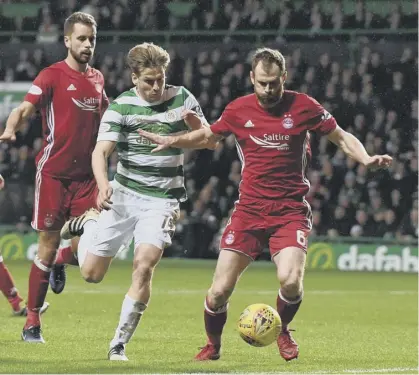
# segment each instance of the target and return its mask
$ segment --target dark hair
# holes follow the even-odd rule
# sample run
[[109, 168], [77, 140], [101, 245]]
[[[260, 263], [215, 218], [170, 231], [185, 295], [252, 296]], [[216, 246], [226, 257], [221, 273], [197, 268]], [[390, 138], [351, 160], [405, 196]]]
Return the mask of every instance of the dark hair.
[[87, 13], [81, 12], [76, 12], [72, 14], [65, 20], [64, 25], [64, 35], [69, 35], [73, 30], [74, 25], [78, 23], [97, 28], [97, 24], [93, 16]]
[[253, 56], [252, 61], [252, 71], [254, 71], [259, 62], [262, 62], [263, 66], [269, 69], [273, 63], [279, 66], [281, 73], [286, 72], [286, 64], [284, 56], [277, 50], [272, 49], [268, 48], [261, 48], [257, 49]]

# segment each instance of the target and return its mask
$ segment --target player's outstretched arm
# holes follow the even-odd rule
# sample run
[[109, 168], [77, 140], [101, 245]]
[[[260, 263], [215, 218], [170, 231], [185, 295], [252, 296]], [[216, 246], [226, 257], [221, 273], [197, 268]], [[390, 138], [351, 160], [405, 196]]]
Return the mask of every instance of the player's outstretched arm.
[[3, 178], [1, 174], [0, 175], [0, 191], [4, 188], [5, 184], [4, 178]]
[[5, 141], [15, 141], [16, 137], [15, 133], [19, 130], [20, 125], [27, 119], [36, 111], [36, 107], [31, 103], [27, 101], [23, 101], [18, 107], [13, 109], [10, 114], [7, 120], [5, 129], [3, 133], [0, 137], [0, 142]]
[[112, 195], [113, 191], [109, 183], [108, 174], [108, 158], [112, 153], [117, 143], [113, 141], [98, 141], [92, 155], [92, 167], [93, 171], [98, 187], [99, 192], [97, 200], [97, 205], [99, 210], [106, 209], [104, 210], [109, 210], [112, 203], [110, 199]]
[[393, 159], [388, 155], [378, 155], [370, 156], [367, 152], [362, 144], [356, 137], [349, 133], [345, 131], [338, 126], [335, 130], [328, 135], [328, 139], [342, 149], [345, 154], [353, 159], [358, 162], [369, 168], [375, 169], [376, 168], [388, 168], [391, 164]]
[[[188, 126], [192, 131], [198, 130], [204, 127], [209, 127], [209, 126], [204, 117], [204, 122], [195, 111], [187, 109], [186, 109], [181, 114], [182, 118]], [[214, 150], [218, 145], [218, 141], [215, 145], [209, 144], [207, 148]]]
[[202, 128], [205, 124], [203, 124], [203, 123], [197, 114], [197, 113], [191, 110], [187, 109], [186, 109], [182, 111], [181, 116], [182, 118], [191, 130], [198, 130]]
[[139, 134], [154, 143], [158, 146], [152, 150], [152, 153], [158, 152], [169, 147], [180, 148], [202, 149], [207, 148], [215, 148], [217, 143], [221, 138], [221, 136], [216, 135], [211, 131], [210, 127], [205, 126], [202, 128], [182, 135], [174, 136], [163, 136], [156, 134], [144, 131], [140, 129], [138, 131]]

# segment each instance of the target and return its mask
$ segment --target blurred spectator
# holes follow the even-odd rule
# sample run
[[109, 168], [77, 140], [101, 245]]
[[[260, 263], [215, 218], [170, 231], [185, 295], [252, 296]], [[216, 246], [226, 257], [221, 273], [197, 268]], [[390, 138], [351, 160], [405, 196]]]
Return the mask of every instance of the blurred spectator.
[[[417, 238], [417, 207], [409, 211], [417, 202], [417, 180], [418, 176], [417, 145], [418, 102], [417, 97], [417, 60], [411, 48], [405, 48], [390, 62], [385, 62], [385, 56], [371, 47], [361, 47], [354, 66], [348, 66], [342, 56], [338, 58], [331, 53], [322, 53], [316, 64], [306, 58], [308, 52], [298, 48], [288, 51], [288, 89], [303, 91], [316, 98], [333, 113], [340, 125], [360, 139], [370, 153], [388, 153], [394, 156], [394, 164], [389, 171], [372, 172], [348, 159], [324, 138], [320, 139], [313, 138], [312, 168], [310, 173], [311, 189], [307, 197], [313, 208], [313, 234], [335, 236], [374, 236], [386, 238]], [[190, 201], [182, 205], [182, 213], [174, 243], [174, 249], [196, 256], [204, 255], [210, 247], [216, 254], [220, 232], [237, 199], [241, 175], [241, 165], [236, 153], [234, 137], [228, 137], [214, 152], [206, 150], [185, 152], [185, 164], [186, 183]], [[173, 61], [167, 74], [169, 84], [184, 85], [196, 96], [209, 122], [216, 121], [227, 103], [238, 96], [251, 92], [248, 60], [249, 48], [218, 44], [210, 48], [202, 48], [196, 53], [185, 54], [173, 46], [168, 50]], [[217, 13], [206, 12], [203, 16], [196, 7], [191, 15], [198, 27], [206, 30], [260, 28], [286, 29], [290, 27], [309, 28], [315, 32], [323, 28], [338, 29], [348, 27], [376, 28], [383, 20], [369, 11], [362, 2], [357, 1], [354, 15], [343, 14], [340, 1], [334, 1], [331, 16], [326, 15], [318, 4], [306, 0], [304, 7], [298, 8], [290, 1], [278, 1], [281, 11], [265, 8], [262, 1], [233, 2], [225, 1]], [[4, 208], [0, 212], [0, 223], [18, 223], [20, 229], [30, 220], [33, 196], [34, 160], [42, 145], [39, 116], [23, 125], [14, 145], [0, 144], [0, 173], [10, 180], [8, 187], [0, 196]], [[152, 30], [160, 27], [160, 17], [168, 19], [164, 2], [140, 1], [135, 3], [134, 11], [129, 12], [131, 1], [112, 2], [92, 1], [64, 1], [41, 8], [40, 21], [42, 30], [55, 34], [50, 14], [54, 8], [64, 17], [74, 10], [84, 9], [98, 17], [100, 29], [139, 29]], [[8, 66], [0, 62], [0, 78], [9, 81], [31, 81], [42, 68], [51, 63], [41, 46], [31, 54], [23, 48], [15, 64]], [[101, 53], [94, 64], [104, 73], [108, 97], [113, 98], [132, 86], [130, 72], [126, 70], [123, 55], [108, 55]], [[116, 173], [117, 156], [114, 152], [109, 161], [109, 179]], [[400, 15], [388, 15], [389, 27], [397, 27]], [[173, 23], [172, 27], [183, 27], [183, 23]]]
[[[354, 13], [350, 14], [345, 13], [345, 3], [340, 0], [331, 1], [326, 5], [332, 9], [327, 12], [322, 3], [309, 0], [297, 4], [289, 0], [281, 0], [270, 2], [270, 6], [263, 0], [221, 1], [217, 10], [212, 8], [212, 2], [206, 1], [193, 2], [189, 13], [173, 12], [168, 4], [172, 0], [120, 0], [113, 2], [101, 0], [45, 0], [41, 5], [38, 18], [18, 16], [14, 18], [0, 16], [1, 29], [5, 31], [28, 30], [39, 30], [38, 41], [51, 42], [58, 39], [58, 27], [73, 11], [82, 11], [93, 15], [97, 20], [101, 30], [166, 30], [179, 29], [188, 30], [192, 28], [204, 30], [254, 30], [261, 29], [282, 30], [309, 29], [314, 36], [323, 29], [388, 29], [396, 30], [401, 27], [417, 28], [417, 2], [412, 2], [412, 10], [404, 13], [398, 3], [385, 2], [383, 16], [374, 13], [368, 1], [356, 0]], [[283, 40], [282, 36], [278, 33], [278, 40]]]
[[16, 65], [14, 79], [17, 81], [32, 81], [35, 77], [38, 72], [38, 71], [35, 66], [29, 59], [29, 54], [28, 50], [24, 49], [22, 49], [19, 56], [19, 60]]
[[40, 43], [53, 43], [58, 41], [59, 36], [59, 32], [58, 25], [54, 23], [54, 19], [48, 6], [45, 6], [42, 10], [41, 23], [38, 31], [37, 42]]

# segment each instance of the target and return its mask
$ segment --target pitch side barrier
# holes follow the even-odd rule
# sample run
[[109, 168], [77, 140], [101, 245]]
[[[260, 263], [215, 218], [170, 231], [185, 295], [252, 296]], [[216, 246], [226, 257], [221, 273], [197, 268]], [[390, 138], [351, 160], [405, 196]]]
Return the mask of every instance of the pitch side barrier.
[[[307, 263], [307, 270], [324, 270], [390, 272], [418, 273], [418, 246], [417, 241], [407, 240], [403, 241], [387, 240], [380, 238], [362, 238], [340, 237], [331, 239], [324, 237], [311, 237], [309, 245]], [[38, 248], [38, 238], [36, 232], [22, 233], [16, 232], [13, 227], [1, 227], [0, 232], [0, 249], [5, 260], [33, 260]], [[116, 258], [125, 261], [131, 261], [133, 257], [133, 248], [132, 243], [130, 247], [119, 252]]]

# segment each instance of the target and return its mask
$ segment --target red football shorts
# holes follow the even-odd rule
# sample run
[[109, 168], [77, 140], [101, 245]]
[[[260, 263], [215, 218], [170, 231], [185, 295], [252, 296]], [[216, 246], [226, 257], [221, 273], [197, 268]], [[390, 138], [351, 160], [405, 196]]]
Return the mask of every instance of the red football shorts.
[[81, 181], [74, 181], [67, 179], [59, 179], [38, 172], [36, 179], [35, 186], [35, 196], [32, 226], [35, 230], [44, 231], [60, 231], [65, 221], [72, 217], [79, 216], [91, 207], [96, 207], [97, 188], [94, 178]]
[[288, 200], [283, 200], [279, 202], [254, 201], [245, 205], [241, 202], [236, 204], [236, 206], [225, 229], [220, 242], [220, 249], [225, 249], [240, 252], [254, 259], [255, 259], [262, 253], [263, 249], [269, 247], [271, 258], [286, 247], [296, 247], [301, 249], [306, 252], [308, 238], [311, 228], [311, 210], [308, 203]]

